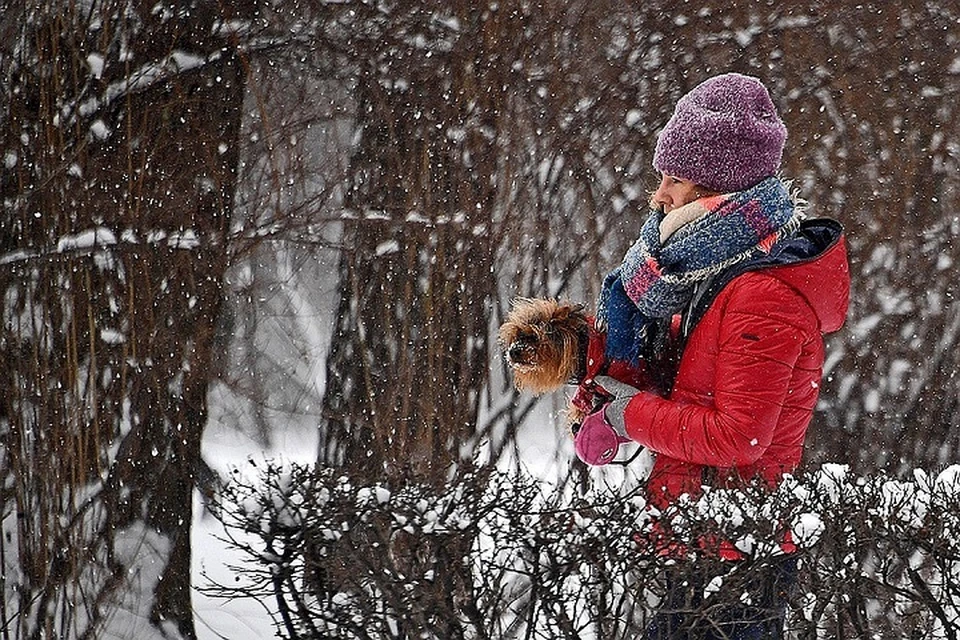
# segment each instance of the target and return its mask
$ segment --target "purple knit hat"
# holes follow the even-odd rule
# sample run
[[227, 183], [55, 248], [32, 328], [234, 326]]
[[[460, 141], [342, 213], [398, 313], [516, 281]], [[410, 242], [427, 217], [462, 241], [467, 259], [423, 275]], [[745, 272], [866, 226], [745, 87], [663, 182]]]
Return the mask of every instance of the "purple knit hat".
[[741, 191], [778, 172], [787, 132], [764, 85], [757, 78], [733, 73], [713, 77], [703, 82], [679, 100], [674, 113], [658, 137], [652, 166], [664, 174], [686, 179], [711, 190], [726, 193]]

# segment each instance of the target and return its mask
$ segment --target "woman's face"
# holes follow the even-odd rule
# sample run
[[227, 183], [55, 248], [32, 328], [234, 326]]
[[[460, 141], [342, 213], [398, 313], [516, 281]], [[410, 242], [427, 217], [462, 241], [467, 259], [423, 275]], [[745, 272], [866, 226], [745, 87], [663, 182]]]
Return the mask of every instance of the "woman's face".
[[662, 174], [662, 178], [659, 186], [652, 196], [652, 202], [655, 207], [662, 208], [665, 214], [675, 209], [706, 195], [707, 191], [688, 180], [673, 176]]

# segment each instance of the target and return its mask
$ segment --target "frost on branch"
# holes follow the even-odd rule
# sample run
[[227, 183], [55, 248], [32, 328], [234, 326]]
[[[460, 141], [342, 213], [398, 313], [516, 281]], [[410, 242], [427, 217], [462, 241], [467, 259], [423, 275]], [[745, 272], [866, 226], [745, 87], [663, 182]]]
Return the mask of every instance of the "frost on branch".
[[[907, 637], [948, 638], [960, 632], [960, 542], [960, 465], [933, 475], [917, 471], [913, 478], [855, 477], [840, 465], [827, 465], [809, 475], [787, 478], [777, 491], [706, 489], [702, 497], [683, 501], [666, 514], [648, 510], [641, 495], [620, 496], [602, 488], [578, 495], [544, 486], [528, 476], [491, 473], [466, 476], [439, 490], [422, 486], [393, 487], [356, 483], [341, 470], [271, 465], [254, 481], [237, 481], [226, 489], [221, 514], [232, 544], [246, 554], [234, 585], [206, 587], [219, 596], [253, 598], [271, 610], [282, 637], [428, 637], [629, 638], [645, 627], [664, 588], [663, 573], [703, 584], [696, 613], [710, 617], [730, 606], [750, 606], [748, 587], [795, 545], [799, 579], [789, 601], [787, 626], [798, 637], [895, 638]], [[670, 545], [659, 544], [668, 529]]]

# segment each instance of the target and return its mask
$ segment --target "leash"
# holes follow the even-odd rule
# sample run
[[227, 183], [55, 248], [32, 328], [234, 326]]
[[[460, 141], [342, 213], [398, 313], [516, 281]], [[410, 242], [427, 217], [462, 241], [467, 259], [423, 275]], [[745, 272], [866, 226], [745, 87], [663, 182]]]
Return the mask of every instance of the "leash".
[[640, 446], [634, 454], [625, 460], [611, 460], [608, 464], [623, 466], [626, 466], [630, 464], [644, 451], [644, 447]]

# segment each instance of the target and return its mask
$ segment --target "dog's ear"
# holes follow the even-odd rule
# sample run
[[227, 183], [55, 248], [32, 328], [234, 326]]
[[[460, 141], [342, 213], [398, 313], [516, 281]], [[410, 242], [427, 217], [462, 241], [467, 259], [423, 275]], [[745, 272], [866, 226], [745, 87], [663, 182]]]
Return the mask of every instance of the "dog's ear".
[[512, 301], [511, 305], [512, 309], [517, 309], [529, 306], [536, 303], [537, 299], [532, 297], [520, 296], [516, 296]]
[[575, 304], [571, 304], [571, 312], [570, 310], [571, 315], [585, 316], [585, 304], [577, 303]]
[[506, 322], [524, 322], [533, 311], [536, 300], [530, 297], [516, 296], [511, 302], [510, 309], [506, 317]]
[[585, 311], [585, 305], [577, 303], [565, 302], [557, 303], [557, 310], [555, 315], [555, 319], [561, 321], [568, 321], [572, 316], [581, 319], [585, 318], [584, 309]]

